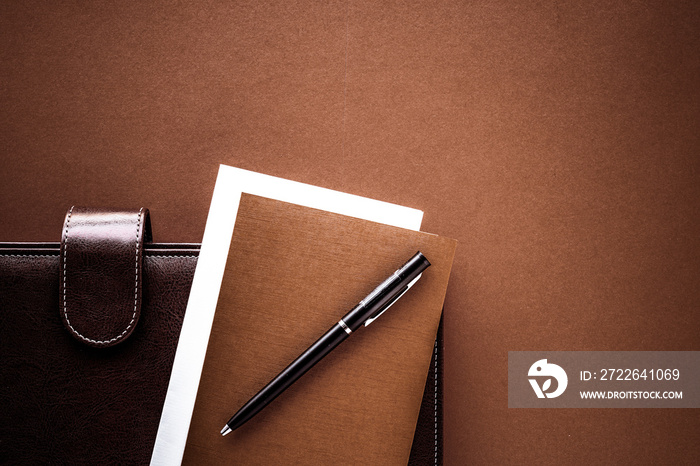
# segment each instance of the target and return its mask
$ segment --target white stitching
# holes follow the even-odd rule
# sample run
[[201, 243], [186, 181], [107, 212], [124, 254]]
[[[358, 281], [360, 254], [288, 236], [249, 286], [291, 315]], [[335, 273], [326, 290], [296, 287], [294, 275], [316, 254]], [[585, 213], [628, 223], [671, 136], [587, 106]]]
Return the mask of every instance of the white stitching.
[[145, 253], [145, 257], [150, 258], [196, 258], [199, 256], [195, 255], [158, 255]]
[[124, 335], [134, 323], [137, 311], [138, 305], [138, 286], [139, 284], [138, 267], [140, 234], [141, 232], [142, 222], [143, 206], [139, 211], [138, 218], [136, 236], [135, 261], [135, 286], [134, 311], [132, 315], [132, 318], [128, 326], [122, 333], [118, 338]]
[[135, 320], [138, 304], [138, 256], [141, 227], [141, 223], [143, 208], [141, 208], [138, 214], [138, 219], [136, 233], [135, 273], [135, 289], [134, 310], [131, 321], [123, 332], [119, 335], [109, 340], [96, 341], [86, 337], [78, 332], [71, 324], [68, 318], [66, 303], [66, 264], [67, 254], [68, 232], [68, 226], [74, 205], [70, 210], [67, 218], [64, 245], [63, 278], [63, 298], [64, 314], [67, 323], [70, 328], [77, 336], [86, 341], [97, 344], [105, 344], [113, 342], [123, 337], [132, 326]]
[[53, 258], [58, 257], [58, 254], [5, 254], [1, 252], [0, 253], [0, 257], [55, 257]]
[[68, 325], [73, 331], [75, 333], [79, 335], [72, 326], [68, 318], [66, 307], [66, 266], [67, 254], [68, 236], [68, 232], [69, 224], [73, 209], [76, 206], [72, 206], [69, 212], [66, 220], [65, 231], [65, 235], [63, 247], [63, 287], [63, 304], [64, 316]]
[[[5, 254], [4, 252], [0, 252], [0, 257], [50, 257], [54, 258], [59, 257], [60, 253], [48, 254]], [[149, 258], [197, 258], [197, 255], [160, 255], [150, 254], [145, 251], [144, 257]]]
[[434, 350], [434, 358], [435, 356], [434, 365], [434, 464], [437, 465], [438, 463], [438, 415], [437, 411], [438, 407], [437, 405], [438, 391], [438, 343], [436, 338]]

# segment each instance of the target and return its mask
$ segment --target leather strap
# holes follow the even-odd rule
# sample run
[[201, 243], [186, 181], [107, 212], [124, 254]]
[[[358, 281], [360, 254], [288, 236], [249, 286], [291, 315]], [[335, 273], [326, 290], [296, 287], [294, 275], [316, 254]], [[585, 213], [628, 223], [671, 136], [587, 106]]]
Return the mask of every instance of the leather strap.
[[94, 347], [110, 347], [125, 341], [132, 333], [140, 317], [141, 301], [143, 243], [151, 240], [150, 218], [148, 209], [121, 211], [85, 208], [73, 206], [66, 215], [61, 241], [59, 307], [62, 321], [68, 332], [81, 342]]

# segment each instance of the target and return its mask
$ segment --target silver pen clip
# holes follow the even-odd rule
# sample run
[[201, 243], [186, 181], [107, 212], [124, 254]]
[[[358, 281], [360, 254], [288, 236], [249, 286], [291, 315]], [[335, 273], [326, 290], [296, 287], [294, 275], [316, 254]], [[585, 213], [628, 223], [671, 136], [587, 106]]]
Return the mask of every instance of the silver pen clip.
[[379, 312], [365, 321], [364, 326], [366, 327], [378, 318], [406, 293], [417, 281], [421, 278], [422, 274], [420, 274], [412, 280], [401, 293], [400, 293], [395, 297]]

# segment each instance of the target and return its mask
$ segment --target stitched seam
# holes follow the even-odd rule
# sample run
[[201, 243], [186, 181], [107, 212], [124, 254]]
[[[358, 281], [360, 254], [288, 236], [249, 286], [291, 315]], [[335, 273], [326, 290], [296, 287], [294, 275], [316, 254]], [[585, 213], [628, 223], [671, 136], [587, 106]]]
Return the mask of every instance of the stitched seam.
[[118, 338], [122, 337], [132, 326], [135, 321], [138, 305], [138, 287], [139, 283], [138, 281], [139, 277], [138, 272], [139, 246], [142, 221], [143, 207], [139, 211], [137, 225], [136, 236], [135, 259], [135, 278], [134, 301], [134, 310], [132, 315], [132, 319], [127, 327]]
[[199, 256], [195, 255], [158, 255], [146, 254], [145, 257], [152, 258], [196, 258]]
[[438, 390], [438, 343], [436, 339], [434, 349], [434, 358], [435, 356], [434, 365], [434, 464], [437, 465], [438, 463], [438, 408], [437, 404]]
[[69, 212], [66, 220], [65, 231], [65, 235], [63, 247], [63, 262], [62, 266], [63, 270], [63, 305], [64, 317], [68, 325], [74, 333], [78, 335], [83, 338], [72, 326], [68, 317], [66, 303], [66, 264], [67, 258], [68, 240], [68, 236], [69, 224], [72, 213], [75, 206], [72, 206]]
[[141, 229], [141, 223], [143, 208], [141, 208], [138, 214], [138, 219], [137, 223], [136, 236], [135, 269], [135, 288], [134, 309], [131, 320], [125, 330], [119, 335], [109, 340], [94, 340], [84, 336], [73, 327], [70, 322], [68, 317], [66, 303], [66, 265], [67, 255], [68, 233], [68, 227], [74, 205], [70, 210], [67, 218], [64, 245], [63, 278], [63, 300], [64, 314], [67, 323], [71, 330], [79, 337], [84, 340], [97, 344], [105, 344], [113, 342], [123, 337], [132, 326], [135, 320], [138, 304], [138, 267], [139, 237]]
[[6, 254], [0, 253], [0, 257], [58, 257], [58, 254]]
[[[53, 254], [4, 254], [0, 252], [0, 257], [52, 257], [54, 258], [59, 257], [59, 253]], [[197, 258], [197, 255], [154, 255], [146, 253], [144, 257], [151, 258]]]

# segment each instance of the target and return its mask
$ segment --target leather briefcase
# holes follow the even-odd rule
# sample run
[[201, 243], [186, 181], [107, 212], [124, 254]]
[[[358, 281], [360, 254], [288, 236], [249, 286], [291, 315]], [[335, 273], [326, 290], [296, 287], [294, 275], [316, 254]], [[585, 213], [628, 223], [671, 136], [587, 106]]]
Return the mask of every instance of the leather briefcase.
[[[45, 464], [148, 464], [154, 444], [180, 330], [199, 251], [199, 244], [153, 244], [148, 209], [124, 211], [72, 207], [67, 214], [60, 243], [0, 243], [0, 450], [0, 463]], [[440, 330], [427, 381], [409, 464], [441, 464], [441, 420], [442, 330]]]

